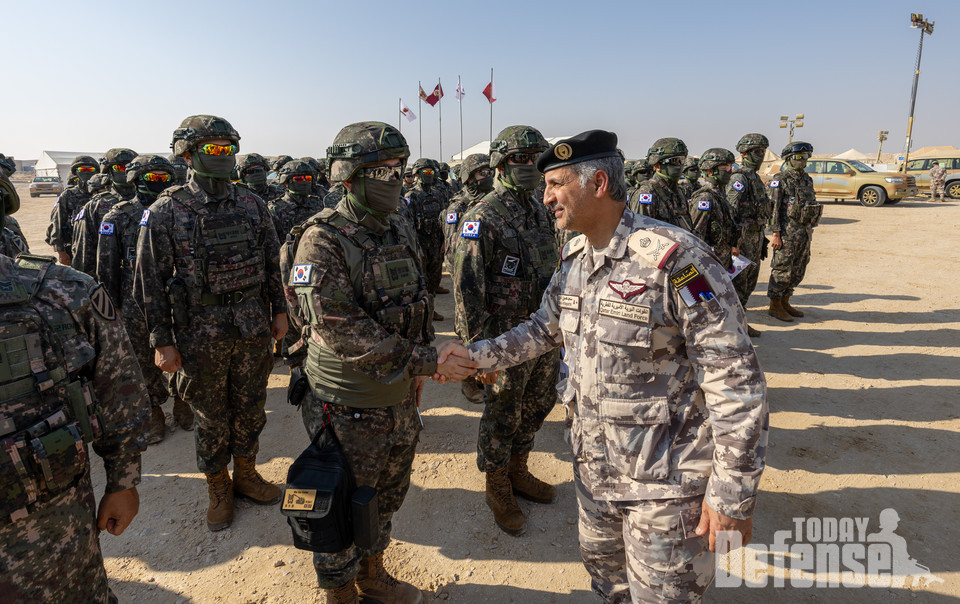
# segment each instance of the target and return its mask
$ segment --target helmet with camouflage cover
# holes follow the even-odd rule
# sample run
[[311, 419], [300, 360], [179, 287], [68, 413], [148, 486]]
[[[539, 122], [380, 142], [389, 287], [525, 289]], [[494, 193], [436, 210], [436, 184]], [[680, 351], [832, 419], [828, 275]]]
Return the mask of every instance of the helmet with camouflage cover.
[[634, 168], [636, 162], [633, 160], [624, 160], [624, 171], [625, 175], [629, 176]]
[[490, 168], [496, 168], [503, 163], [509, 154], [521, 152], [533, 152], [538, 153], [547, 149], [549, 145], [539, 130], [530, 126], [518, 125], [508, 127], [502, 130], [490, 144]]
[[78, 155], [72, 160], [70, 167], [70, 174], [76, 174], [77, 167], [84, 166], [92, 167], [98, 170], [99, 166], [99, 162], [94, 157], [87, 155]]
[[174, 131], [171, 147], [175, 155], [182, 156], [198, 144], [204, 141], [222, 139], [229, 140], [239, 147], [240, 136], [228, 121], [220, 117], [209, 115], [194, 115], [186, 118], [182, 121], [180, 127]]
[[318, 176], [322, 172], [322, 168], [321, 164], [318, 160], [313, 157], [307, 156], [300, 158], [300, 161], [304, 161], [308, 163], [314, 170]]
[[684, 142], [678, 138], [669, 137], [659, 139], [655, 141], [648, 151], [647, 158], [647, 162], [651, 165], [659, 163], [663, 160], [679, 156], [686, 156], [688, 153], [688, 149]]
[[450, 167], [448, 163], [444, 162], [440, 162], [438, 170], [441, 172], [447, 172], [449, 175], [450, 169]]
[[286, 155], [280, 155], [273, 163], [271, 167], [275, 172], [279, 173], [280, 169], [287, 163], [293, 160], [292, 156]]
[[95, 194], [107, 190], [111, 181], [110, 175], [103, 173], [99, 173], [93, 175], [87, 183], [87, 189], [91, 194]]
[[248, 169], [258, 166], [267, 171], [271, 169], [269, 162], [261, 155], [257, 153], [249, 153], [238, 157], [237, 166], [238, 174], [242, 177]]
[[[2, 197], [2, 204], [3, 216], [10, 215], [18, 211], [20, 204], [20, 199], [15, 187], [4, 174], [0, 174], [0, 197]], [[3, 225], [3, 220], [0, 220], [0, 229]]]
[[432, 169], [438, 172], [438, 162], [429, 158], [418, 158], [413, 164], [411, 169], [414, 174], [416, 174], [424, 169]]
[[137, 179], [143, 174], [153, 171], [163, 171], [175, 177], [175, 169], [171, 162], [164, 157], [159, 155], [138, 155], [127, 163], [126, 176], [128, 183], [135, 184]]
[[186, 182], [189, 166], [184, 158], [171, 154], [166, 157], [173, 167], [176, 176], [177, 184], [183, 184]]
[[292, 160], [281, 167], [278, 174], [278, 179], [281, 184], [286, 184], [293, 176], [304, 175], [309, 175], [313, 181], [317, 178], [317, 172], [309, 162], [301, 160]]
[[736, 146], [736, 151], [742, 154], [751, 149], [758, 148], [769, 148], [769, 140], [763, 134], [755, 133], [749, 133], [740, 138]]
[[399, 159], [403, 165], [410, 154], [406, 140], [398, 130], [386, 123], [373, 121], [353, 123], [345, 127], [337, 134], [332, 145], [327, 150], [327, 157], [329, 161], [329, 179], [335, 182], [342, 182], [350, 179], [362, 168], [391, 159]]
[[735, 159], [734, 154], [729, 150], [722, 148], [711, 148], [704, 152], [699, 161], [699, 166], [701, 170], [712, 169], [725, 164], [733, 164]]
[[107, 151], [100, 163], [102, 172], [108, 173], [111, 166], [116, 165], [123, 165], [125, 166], [137, 156], [136, 152], [128, 148], [112, 148]]
[[4, 154], [0, 153], [0, 175], [8, 177], [12, 176], [16, 171], [16, 164], [13, 157], [6, 157]]
[[684, 172], [692, 167], [698, 167], [699, 163], [699, 158], [692, 156], [688, 156], [683, 165], [683, 170]]
[[486, 154], [477, 153], [468, 155], [460, 165], [460, 171], [461, 179], [465, 184], [477, 170], [485, 169], [490, 167], [490, 157]]
[[813, 146], [809, 143], [802, 141], [794, 141], [784, 147], [780, 156], [785, 160], [796, 154], [803, 153], [807, 153], [812, 154], [813, 150]]

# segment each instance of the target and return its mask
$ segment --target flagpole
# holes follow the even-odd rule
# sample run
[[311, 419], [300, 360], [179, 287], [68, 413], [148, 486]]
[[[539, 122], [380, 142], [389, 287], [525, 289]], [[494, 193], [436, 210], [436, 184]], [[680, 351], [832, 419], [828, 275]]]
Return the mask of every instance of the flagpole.
[[402, 124], [403, 114], [400, 108], [400, 104], [402, 103], [402, 98], [398, 96], [398, 129], [402, 134]]
[[459, 115], [460, 137], [460, 161], [463, 162], [463, 140], [462, 117], [462, 98], [463, 94], [462, 89], [461, 77], [458, 74], [458, 90], [462, 92], [459, 93], [460, 98], [458, 99], [459, 107]]
[[[439, 130], [439, 160], [442, 164], [443, 160], [442, 147], [442, 94], [438, 100], [438, 108]], [[441, 82], [438, 76], [438, 89], [442, 90]]]
[[419, 157], [423, 157], [422, 146], [422, 99], [419, 93], [422, 89], [422, 85], [420, 81], [418, 81], [418, 109], [421, 117], [419, 125]]
[[[490, 109], [490, 141], [492, 142], [493, 138], [492, 134], [493, 124], [493, 103], [489, 101]], [[491, 67], [491, 93], [494, 89], [493, 81], [494, 75], [494, 71]]]

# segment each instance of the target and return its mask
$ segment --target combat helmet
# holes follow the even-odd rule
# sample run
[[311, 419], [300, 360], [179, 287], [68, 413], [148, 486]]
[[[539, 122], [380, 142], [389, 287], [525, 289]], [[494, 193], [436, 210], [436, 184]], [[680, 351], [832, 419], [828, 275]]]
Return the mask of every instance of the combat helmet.
[[413, 164], [411, 168], [412, 171], [415, 175], [424, 169], [433, 169], [436, 173], [438, 170], [438, 162], [429, 158], [418, 158]]
[[77, 167], [84, 166], [92, 167], [98, 170], [99, 166], [99, 162], [94, 157], [87, 155], [78, 155], [72, 160], [70, 167], [70, 174], [76, 174]]
[[475, 171], [488, 168], [490, 167], [490, 155], [477, 153], [475, 154], [468, 155], [460, 165], [460, 179], [465, 183], [472, 175]]
[[684, 142], [678, 138], [669, 137], [659, 139], [654, 142], [653, 146], [649, 148], [647, 156], [647, 162], [651, 165], [659, 163], [663, 160], [679, 156], [684, 156], [688, 155], [688, 149]]
[[519, 152], [541, 152], [547, 149], [549, 145], [539, 130], [530, 126], [518, 125], [508, 127], [502, 130], [490, 144], [490, 168], [496, 168], [504, 162], [508, 155]]
[[136, 152], [128, 148], [112, 148], [107, 151], [100, 163], [102, 173], [109, 173], [110, 166], [117, 165], [123, 165], [125, 166], [137, 156]]
[[354, 123], [343, 128], [336, 136], [333, 143], [327, 150], [327, 156], [329, 163], [329, 179], [334, 182], [346, 181], [353, 177], [359, 169], [390, 159], [400, 159], [402, 164], [405, 163], [410, 154], [406, 140], [396, 128], [385, 123], [376, 121]]
[[292, 160], [283, 165], [278, 172], [278, 179], [280, 183], [285, 185], [293, 176], [302, 175], [310, 175], [313, 182], [317, 177], [317, 172], [309, 162], [302, 160]]
[[87, 183], [87, 189], [89, 193], [94, 194], [107, 190], [109, 187], [111, 180], [109, 175], [104, 173], [99, 173], [93, 175]]
[[449, 175], [450, 171], [450, 167], [448, 163], [444, 162], [440, 162], [439, 167], [439, 172], [445, 172]]
[[316, 159], [316, 158], [308, 156], [300, 158], [300, 161], [304, 161], [308, 163], [314, 170], [317, 174], [319, 178], [319, 174], [323, 171], [322, 168], [321, 162]]
[[781, 155], [781, 157], [785, 160], [796, 154], [803, 153], [808, 153], [812, 154], [813, 150], [813, 146], [809, 143], [801, 141], [794, 141], [783, 148]]
[[4, 154], [0, 153], [0, 175], [8, 177], [12, 176], [16, 171], [16, 164], [13, 157], [6, 157]]
[[769, 140], [763, 134], [755, 133], [744, 134], [738, 142], [736, 146], [736, 151], [742, 154], [745, 153], [751, 149], [762, 147], [763, 148], [769, 148]]
[[286, 155], [281, 155], [273, 162], [272, 167], [273, 171], [279, 173], [280, 169], [287, 163], [293, 160], [292, 156]]
[[683, 165], [683, 171], [686, 172], [689, 168], [694, 167], [699, 167], [699, 158], [692, 156], [688, 156]]
[[735, 157], [731, 151], [723, 148], [711, 148], [704, 152], [699, 161], [699, 166], [701, 170], [712, 169], [724, 164], [733, 164]]
[[183, 184], [186, 182], [189, 166], [184, 158], [171, 154], [166, 157], [173, 167], [176, 176], [177, 184]]
[[5, 175], [0, 174], [0, 195], [3, 201], [3, 216], [10, 215], [18, 211], [20, 204], [19, 196], [14, 185], [9, 181]]
[[264, 170], [269, 171], [271, 167], [268, 161], [261, 155], [257, 153], [250, 153], [238, 157], [237, 167], [238, 173], [241, 177], [251, 168], [259, 166], [264, 168]]
[[172, 163], [164, 157], [159, 155], [138, 155], [127, 164], [126, 173], [127, 182], [131, 184], [135, 184], [137, 179], [143, 174], [153, 171], [163, 171], [175, 177], [175, 169]]
[[195, 115], [185, 118], [174, 132], [171, 147], [175, 155], [182, 156], [189, 151], [199, 143], [207, 140], [224, 139], [229, 140], [239, 147], [240, 136], [228, 121], [220, 117], [209, 115]]

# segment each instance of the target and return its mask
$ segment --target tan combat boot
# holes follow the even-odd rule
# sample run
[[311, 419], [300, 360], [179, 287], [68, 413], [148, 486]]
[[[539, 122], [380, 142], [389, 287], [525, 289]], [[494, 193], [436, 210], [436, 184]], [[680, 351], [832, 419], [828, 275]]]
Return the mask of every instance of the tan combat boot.
[[789, 300], [790, 296], [789, 295], [782, 297], [781, 303], [784, 310], [789, 314], [794, 317], [803, 317], [804, 313], [789, 304]]
[[280, 488], [266, 481], [257, 471], [255, 467], [255, 456], [243, 458], [234, 456], [233, 492], [238, 496], [246, 498], [259, 505], [272, 505], [278, 503], [282, 497], [282, 492]]
[[215, 532], [227, 528], [231, 525], [234, 514], [233, 488], [228, 470], [224, 468], [215, 474], [206, 474], [208, 486], [209, 502], [207, 513], [207, 525], [209, 530]]
[[186, 431], [192, 431], [194, 428], [194, 413], [188, 404], [178, 396], [174, 396], [173, 413], [173, 417], [180, 428]]
[[526, 519], [514, 498], [512, 485], [507, 474], [507, 468], [505, 467], [492, 472], [486, 472], [486, 501], [493, 513], [496, 524], [505, 532], [514, 536], [522, 535], [526, 529]]
[[751, 325], [747, 324], [747, 328], [748, 336], [751, 337], [759, 337], [761, 336], [761, 332], [751, 326]]
[[768, 314], [782, 321], [789, 322], [793, 322], [794, 320], [792, 316], [786, 312], [782, 305], [782, 298], [770, 298], [770, 306], [768, 312]]
[[360, 601], [364, 603], [401, 604], [422, 604], [424, 600], [421, 591], [411, 584], [399, 580], [390, 575], [383, 565], [383, 553], [381, 552], [373, 556], [362, 559], [360, 563], [360, 570], [356, 578], [356, 584], [359, 589]]
[[555, 487], [537, 478], [530, 473], [527, 465], [529, 453], [512, 456], [507, 467], [509, 480], [512, 486], [514, 494], [534, 502], [547, 504], [555, 502], [557, 498], [557, 491]]
[[150, 445], [156, 444], [162, 441], [166, 432], [164, 412], [160, 406], [153, 406], [151, 409], [151, 418], [149, 427], [147, 444]]
[[351, 579], [347, 584], [333, 589], [323, 589], [326, 604], [360, 604], [360, 601], [357, 589], [356, 579]]

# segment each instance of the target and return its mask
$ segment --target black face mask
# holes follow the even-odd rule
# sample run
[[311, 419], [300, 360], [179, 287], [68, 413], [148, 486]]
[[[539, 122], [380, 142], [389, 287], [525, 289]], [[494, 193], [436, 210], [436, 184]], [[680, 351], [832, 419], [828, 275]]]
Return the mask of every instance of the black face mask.
[[267, 183], [267, 173], [263, 170], [251, 170], [246, 172], [243, 178], [244, 182], [252, 187], [258, 187]]
[[171, 181], [167, 182], [151, 182], [139, 181], [137, 185], [137, 191], [142, 195], [151, 199], [155, 199], [166, 189], [175, 184]]
[[537, 188], [540, 182], [541, 174], [535, 165], [515, 165], [507, 164], [505, 168], [505, 181], [523, 191], [531, 191]]
[[79, 180], [78, 184], [81, 188], [85, 188], [86, 184], [94, 174], [94, 172], [78, 172], [75, 177]]
[[420, 181], [423, 186], [428, 188], [435, 184], [436, 180], [436, 175], [431, 175], [422, 174], [418, 177]]
[[475, 194], [484, 194], [493, 190], [494, 184], [494, 178], [492, 175], [485, 178], [477, 180], [467, 185], [468, 190]]
[[403, 183], [399, 180], [383, 181], [363, 178], [364, 203], [375, 213], [384, 214], [390, 214], [396, 212], [398, 207]]
[[195, 172], [210, 179], [219, 180], [229, 180], [233, 171], [236, 166], [236, 155], [224, 155], [220, 156], [206, 155], [195, 149], [192, 156], [193, 160], [193, 167]]
[[299, 195], [308, 195], [312, 190], [313, 186], [313, 182], [291, 182], [287, 184], [287, 188], [293, 193]]

